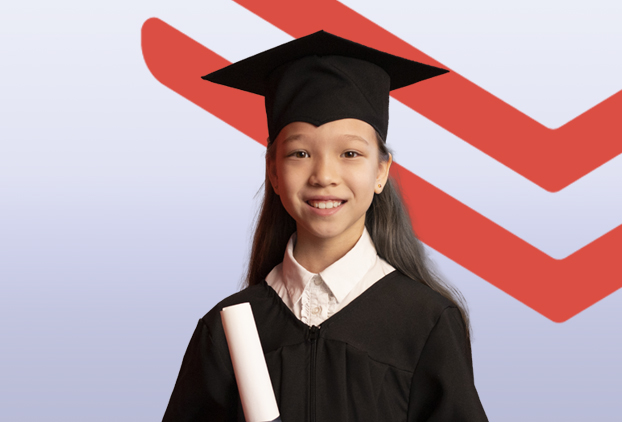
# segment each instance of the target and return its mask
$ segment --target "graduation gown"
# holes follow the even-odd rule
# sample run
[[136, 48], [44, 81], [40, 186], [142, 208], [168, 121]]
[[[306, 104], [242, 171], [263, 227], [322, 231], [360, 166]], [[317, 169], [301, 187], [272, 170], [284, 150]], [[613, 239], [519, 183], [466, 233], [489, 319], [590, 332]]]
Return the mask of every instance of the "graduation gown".
[[163, 422], [220, 421], [245, 421], [220, 316], [223, 307], [250, 301], [283, 422], [376, 422], [381, 421], [478, 422], [487, 420], [474, 385], [470, 346], [466, 341], [464, 324], [459, 311], [451, 302], [428, 287], [409, 278], [397, 270], [385, 276], [318, 327], [310, 327], [298, 320], [273, 289], [265, 282], [249, 287], [223, 300], [200, 320], [192, 337], [183, 360], [178, 378], [164, 416]]

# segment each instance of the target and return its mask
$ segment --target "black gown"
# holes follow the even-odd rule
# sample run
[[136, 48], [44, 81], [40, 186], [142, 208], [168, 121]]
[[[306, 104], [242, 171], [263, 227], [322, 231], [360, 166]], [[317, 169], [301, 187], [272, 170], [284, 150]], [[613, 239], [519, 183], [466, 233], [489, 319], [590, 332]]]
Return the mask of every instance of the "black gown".
[[380, 421], [479, 422], [487, 419], [474, 385], [470, 346], [466, 341], [464, 324], [459, 311], [451, 302], [426, 286], [409, 278], [397, 270], [383, 277], [342, 309], [317, 327], [310, 327], [298, 320], [273, 289], [264, 282], [247, 288], [223, 300], [200, 320], [188, 346], [163, 422], [208, 421], [245, 421], [220, 316], [221, 308], [250, 301], [281, 416], [282, 422], [363, 422]]

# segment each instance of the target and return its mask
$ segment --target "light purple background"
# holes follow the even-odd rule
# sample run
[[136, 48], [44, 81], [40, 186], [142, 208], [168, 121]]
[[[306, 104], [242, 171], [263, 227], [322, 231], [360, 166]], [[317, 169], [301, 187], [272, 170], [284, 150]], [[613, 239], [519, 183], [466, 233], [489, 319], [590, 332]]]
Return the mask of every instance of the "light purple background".
[[[222, 298], [239, 288], [248, 255], [249, 238], [263, 178], [263, 147], [157, 82], [145, 67], [140, 48], [140, 26], [150, 17], [160, 18], [233, 62], [288, 40], [289, 36], [229, 0], [206, 1], [2, 2], [0, 12], [0, 421], [151, 421], [161, 419], [190, 336], [198, 319]], [[622, 88], [622, 6], [613, 0], [581, 1], [436, 1], [431, 3], [384, 0], [345, 3], [550, 128], [560, 126]], [[618, 421], [622, 412], [622, 296], [619, 291], [561, 325], [553, 323], [437, 252], [429, 250], [440, 271], [466, 295], [472, 314], [474, 363], [477, 389], [491, 421]], [[622, 223], [622, 160], [618, 157], [558, 194], [549, 194], [393, 100], [389, 140], [398, 162], [552, 256], [562, 258]]]

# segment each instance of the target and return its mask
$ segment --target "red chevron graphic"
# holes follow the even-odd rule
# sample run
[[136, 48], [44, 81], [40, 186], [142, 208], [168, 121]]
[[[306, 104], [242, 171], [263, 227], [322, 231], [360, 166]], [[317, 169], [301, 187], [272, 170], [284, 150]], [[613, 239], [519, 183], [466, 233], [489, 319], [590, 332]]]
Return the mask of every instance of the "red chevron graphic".
[[[424, 84], [418, 84], [395, 91], [392, 95], [399, 101], [548, 191], [557, 192], [622, 152], [622, 121], [619, 117], [622, 109], [622, 90], [560, 128], [554, 129], [547, 128], [455, 72], [450, 72], [437, 80], [432, 79]], [[284, 0], [233, 0], [239, 4], [296, 38], [321, 29], [388, 52], [422, 62], [447, 68], [397, 37], [335, 0], [292, 1]]]
[[[562, 261], [553, 259], [397, 164], [393, 164], [391, 174], [399, 180], [417, 232], [422, 241], [551, 320], [563, 322], [615, 291], [622, 286], [622, 268], [619, 257], [622, 246], [622, 225]], [[142, 29], [142, 49], [146, 65], [158, 81], [265, 146], [267, 134], [263, 97], [203, 81], [200, 76], [229, 64], [226, 60], [160, 20], [153, 17], [145, 22]]]

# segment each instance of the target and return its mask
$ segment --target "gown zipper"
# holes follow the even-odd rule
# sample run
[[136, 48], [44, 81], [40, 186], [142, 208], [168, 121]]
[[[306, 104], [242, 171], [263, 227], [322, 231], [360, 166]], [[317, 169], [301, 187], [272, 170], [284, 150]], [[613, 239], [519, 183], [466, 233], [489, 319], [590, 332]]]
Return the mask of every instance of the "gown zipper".
[[310, 369], [310, 400], [309, 404], [310, 408], [309, 416], [310, 422], [316, 422], [316, 366], [317, 348], [317, 344], [318, 332], [321, 326], [314, 326], [309, 327], [308, 338], [311, 344]]

